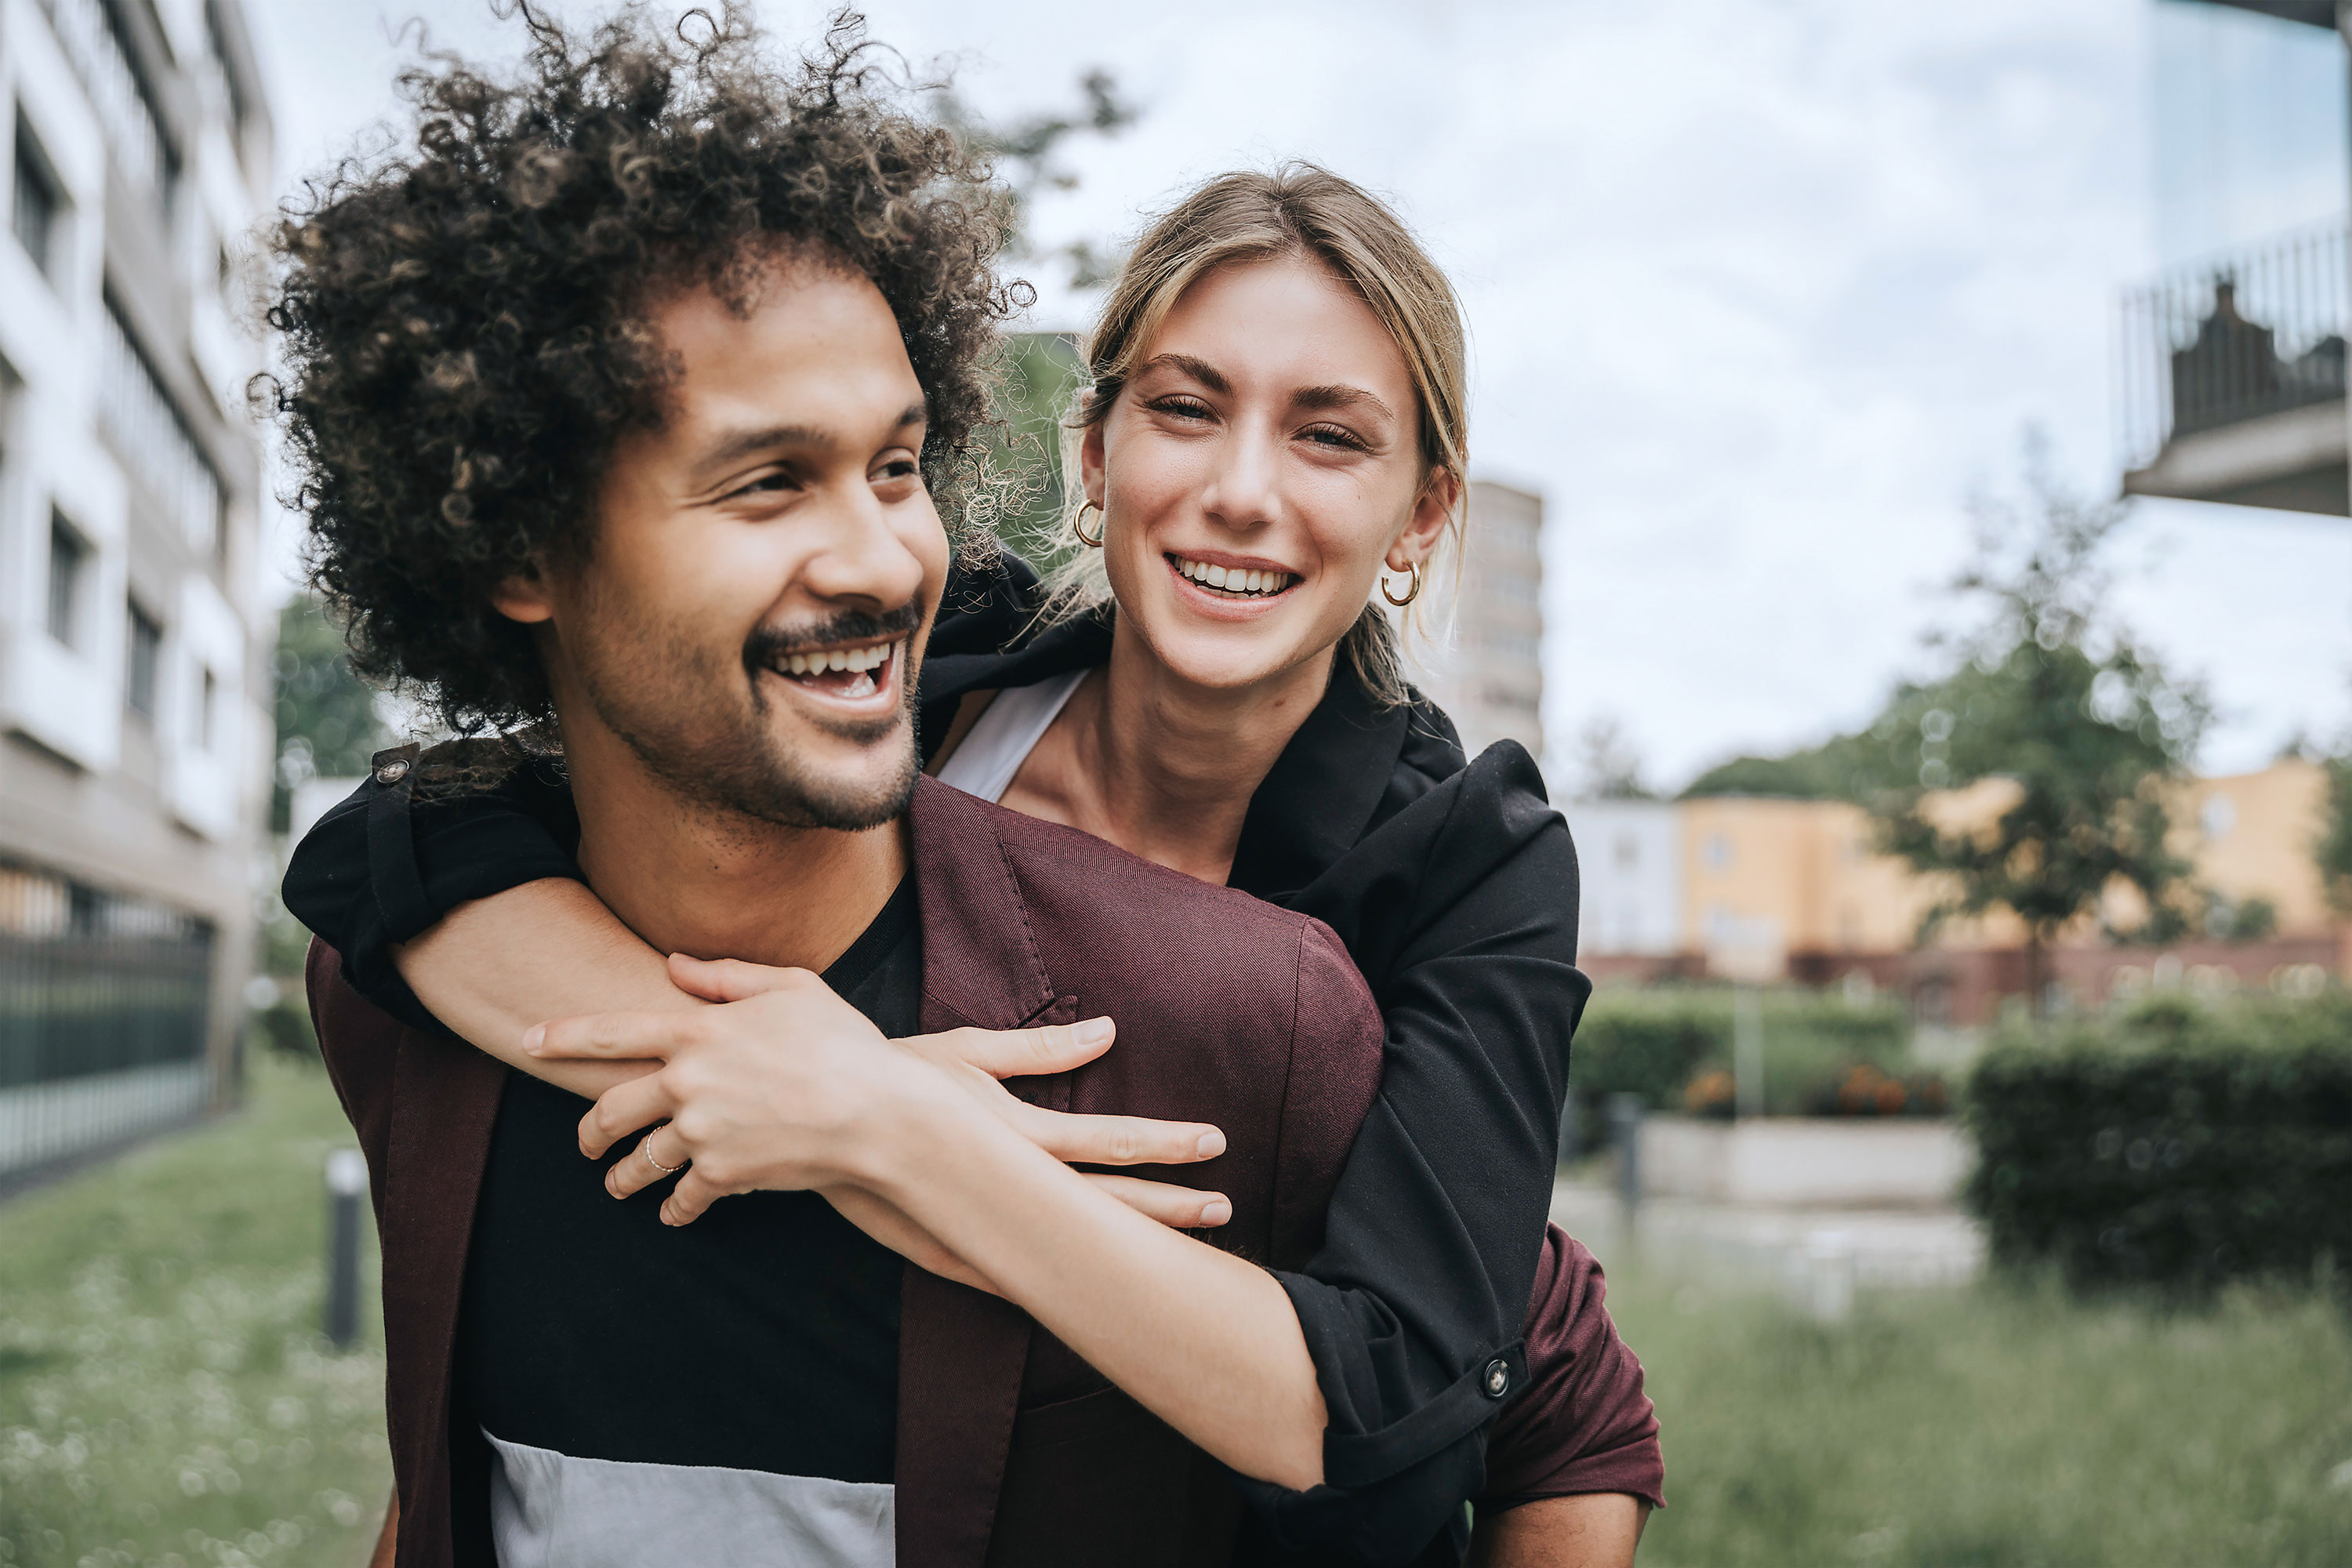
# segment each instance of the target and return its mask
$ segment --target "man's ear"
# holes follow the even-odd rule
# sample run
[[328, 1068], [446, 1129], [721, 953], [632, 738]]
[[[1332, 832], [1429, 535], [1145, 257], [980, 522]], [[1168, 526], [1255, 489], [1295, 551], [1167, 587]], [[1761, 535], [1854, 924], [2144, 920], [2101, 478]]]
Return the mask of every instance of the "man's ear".
[[1383, 561], [1391, 571], [1401, 573], [1427, 561], [1442, 539], [1448, 521], [1454, 514], [1461, 495], [1461, 479], [1450, 468], [1437, 468], [1430, 472], [1405, 528], [1391, 546]]
[[545, 573], [535, 565], [502, 579], [491, 597], [493, 607], [511, 620], [527, 625], [542, 623], [553, 618], [554, 606]]

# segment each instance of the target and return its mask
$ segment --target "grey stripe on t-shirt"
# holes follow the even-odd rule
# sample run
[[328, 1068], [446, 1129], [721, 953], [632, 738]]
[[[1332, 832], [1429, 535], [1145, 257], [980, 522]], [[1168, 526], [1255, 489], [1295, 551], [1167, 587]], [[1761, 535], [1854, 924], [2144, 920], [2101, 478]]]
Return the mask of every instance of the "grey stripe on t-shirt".
[[496, 1453], [491, 1496], [492, 1529], [500, 1568], [635, 1568], [683, 1563], [726, 1564], [730, 1568], [892, 1568], [895, 1562], [895, 1488], [888, 1483], [865, 1483], [715, 1467], [674, 1466], [579, 1458], [502, 1440], [485, 1431]]

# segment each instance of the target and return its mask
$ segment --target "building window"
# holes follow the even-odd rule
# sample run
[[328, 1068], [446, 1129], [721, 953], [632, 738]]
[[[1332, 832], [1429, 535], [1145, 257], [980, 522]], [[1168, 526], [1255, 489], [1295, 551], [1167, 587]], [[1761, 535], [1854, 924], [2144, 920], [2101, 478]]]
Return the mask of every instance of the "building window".
[[49, 552], [47, 628], [52, 637], [68, 647], [76, 646], [81, 586], [90, 554], [89, 547], [61, 514], [53, 513]]
[[209, 668], [202, 668], [197, 719], [197, 741], [200, 748], [208, 752], [215, 751], [218, 699], [218, 683], [215, 672]]
[[12, 227], [16, 239], [44, 276], [52, 276], [58, 216], [62, 204], [58, 184], [28, 125], [20, 117], [16, 126], [11, 210]]
[[202, 554], [215, 554], [222, 547], [223, 492], [217, 477], [203, 455], [181, 415], [110, 299], [103, 318], [104, 339], [100, 358], [100, 409], [101, 420], [153, 500], [167, 508], [190, 547]]
[[129, 638], [125, 695], [127, 709], [151, 721], [155, 718], [158, 672], [163, 631], [159, 624], [134, 601], [129, 605]]
[[1718, 832], [1709, 836], [1706, 841], [1703, 851], [1704, 858], [1710, 870], [1719, 873], [1728, 869], [1734, 858], [1733, 847], [1727, 835]]

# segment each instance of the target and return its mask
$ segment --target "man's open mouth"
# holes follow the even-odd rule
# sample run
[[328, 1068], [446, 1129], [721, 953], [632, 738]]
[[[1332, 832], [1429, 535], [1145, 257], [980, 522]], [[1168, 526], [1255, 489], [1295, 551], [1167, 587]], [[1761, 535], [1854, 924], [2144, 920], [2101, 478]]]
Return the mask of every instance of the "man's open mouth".
[[786, 679], [833, 699], [852, 702], [871, 697], [889, 684], [903, 649], [903, 641], [896, 640], [778, 654], [767, 667]]
[[1171, 553], [1165, 557], [1174, 570], [1190, 583], [1215, 595], [1237, 599], [1262, 599], [1278, 595], [1300, 581], [1299, 575], [1287, 571], [1225, 566]]

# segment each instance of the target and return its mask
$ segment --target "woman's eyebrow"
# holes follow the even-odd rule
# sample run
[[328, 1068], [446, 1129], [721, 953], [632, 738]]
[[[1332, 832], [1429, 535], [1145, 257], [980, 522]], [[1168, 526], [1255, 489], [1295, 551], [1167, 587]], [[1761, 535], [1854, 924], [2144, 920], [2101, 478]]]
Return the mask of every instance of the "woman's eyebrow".
[[1366, 389], [1342, 384], [1302, 387], [1294, 394], [1291, 401], [1295, 406], [1304, 409], [1331, 410], [1355, 406], [1367, 406], [1391, 419], [1395, 418], [1393, 413], [1383, 401]]
[[1219, 395], [1230, 395], [1233, 388], [1226, 377], [1213, 365], [1193, 356], [1173, 353], [1160, 354], [1146, 362], [1139, 369], [1138, 374], [1160, 368], [1174, 369], [1191, 377]]

